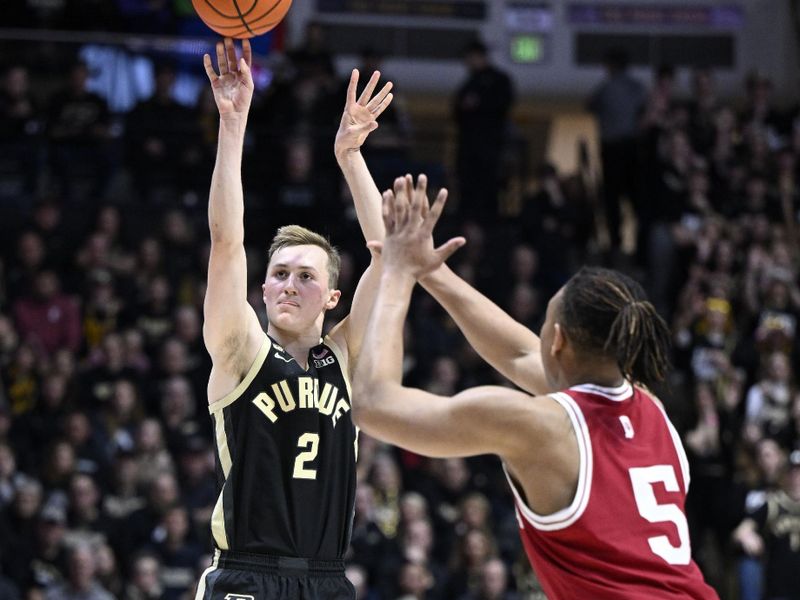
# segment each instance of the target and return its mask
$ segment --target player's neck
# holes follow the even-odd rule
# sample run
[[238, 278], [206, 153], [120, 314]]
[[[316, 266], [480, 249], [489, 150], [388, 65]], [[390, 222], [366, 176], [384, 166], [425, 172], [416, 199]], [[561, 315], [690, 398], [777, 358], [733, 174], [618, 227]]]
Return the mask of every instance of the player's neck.
[[612, 388], [617, 387], [623, 384], [625, 380], [616, 364], [609, 362], [605, 364], [596, 362], [587, 368], [577, 368], [573, 371], [565, 375], [565, 379], [566, 387], [570, 387], [583, 384], [591, 384], [599, 386]]
[[270, 324], [267, 332], [271, 338], [277, 342], [286, 352], [294, 358], [296, 362], [305, 368], [307, 362], [309, 350], [313, 347], [319, 344], [321, 336], [321, 327], [314, 326], [304, 331], [298, 332], [287, 331], [276, 327]]

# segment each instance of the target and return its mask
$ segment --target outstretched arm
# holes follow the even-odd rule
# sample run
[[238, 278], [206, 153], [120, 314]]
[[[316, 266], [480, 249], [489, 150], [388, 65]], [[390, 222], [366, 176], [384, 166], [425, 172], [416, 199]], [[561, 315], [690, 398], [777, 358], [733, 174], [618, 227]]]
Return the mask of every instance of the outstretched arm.
[[216, 161], [211, 183], [208, 212], [211, 245], [206, 296], [204, 302], [204, 340], [215, 367], [233, 377], [242, 374], [255, 354], [249, 351], [257, 341], [261, 330], [257, 317], [247, 301], [246, 263], [243, 220], [244, 208], [241, 174], [242, 151], [247, 118], [253, 91], [253, 84], [250, 72], [251, 54], [249, 41], [242, 42], [243, 58], [238, 61], [232, 40], [217, 44], [218, 75], [215, 71], [209, 54], [204, 56], [204, 64], [220, 114], [219, 138]]
[[353, 197], [356, 212], [365, 240], [383, 240], [384, 228], [381, 215], [381, 194], [374, 182], [361, 153], [361, 147], [370, 133], [378, 128], [378, 117], [393, 101], [392, 82], [387, 82], [380, 91], [372, 97], [380, 78], [380, 72], [374, 72], [361, 95], [356, 99], [356, 94], [359, 77], [359, 70], [353, 69], [349, 83], [345, 106], [334, 144], [334, 153]]
[[[366, 240], [382, 240], [384, 236], [384, 227], [381, 215], [381, 196], [369, 172], [360, 150], [368, 135], [378, 127], [377, 119], [393, 100], [392, 83], [388, 82], [375, 94], [380, 75], [379, 71], [374, 72], [361, 95], [356, 97], [359, 72], [354, 69], [349, 82], [344, 110], [334, 146], [335, 155], [352, 194], [359, 223]], [[333, 329], [330, 334], [339, 345], [347, 349], [351, 374], [357, 360], [365, 328], [378, 283], [379, 269], [374, 259], [361, 278], [355, 292], [348, 317]]]
[[441, 213], [447, 194], [442, 191], [428, 212], [426, 197], [414, 189], [410, 176], [396, 180], [394, 192], [384, 193], [384, 220], [388, 234], [383, 244], [370, 242], [372, 248], [382, 247], [383, 268], [379, 287], [365, 336], [362, 357], [356, 369], [353, 397], [353, 416], [356, 423], [373, 436], [424, 455], [440, 457], [495, 453], [506, 458], [520, 456], [546, 456], [556, 431], [563, 437], [563, 414], [553, 401], [538, 401], [519, 391], [498, 387], [473, 388], [451, 397], [444, 397], [402, 386], [402, 330], [415, 280], [442, 265], [445, 259], [464, 243], [463, 238], [453, 238], [437, 249], [433, 248], [432, 230]]
[[520, 388], [535, 395], [543, 394], [552, 391], [546, 380], [540, 354], [540, 340], [536, 334], [516, 321], [498, 306], [461, 278], [445, 264], [422, 279], [419, 283], [437, 300], [453, 319], [470, 344], [482, 358]]

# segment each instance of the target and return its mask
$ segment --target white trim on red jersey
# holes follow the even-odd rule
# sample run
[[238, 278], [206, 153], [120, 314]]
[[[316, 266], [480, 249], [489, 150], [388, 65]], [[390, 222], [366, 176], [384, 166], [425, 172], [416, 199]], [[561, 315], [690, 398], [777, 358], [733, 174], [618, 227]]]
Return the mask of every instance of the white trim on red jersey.
[[587, 506], [591, 491], [593, 463], [592, 447], [586, 422], [583, 413], [578, 405], [567, 393], [559, 392], [549, 395], [563, 407], [569, 416], [577, 438], [579, 454], [579, 472], [576, 492], [572, 502], [569, 506], [549, 515], [540, 515], [536, 513], [526, 504], [504, 464], [503, 468], [517, 503], [518, 511], [535, 529], [545, 531], [553, 531], [567, 528], [580, 518]]
[[650, 394], [645, 392], [643, 395], [649, 398], [657, 407], [664, 418], [674, 444], [683, 476], [684, 486], [684, 493], [688, 493], [690, 480], [689, 463], [682, 442], [678, 433], [671, 422], [662, 404], [651, 396]]
[[593, 384], [582, 384], [570, 387], [569, 390], [597, 395], [613, 401], [623, 401], [633, 397], [633, 386], [625, 379], [622, 385], [615, 387], [606, 387]]

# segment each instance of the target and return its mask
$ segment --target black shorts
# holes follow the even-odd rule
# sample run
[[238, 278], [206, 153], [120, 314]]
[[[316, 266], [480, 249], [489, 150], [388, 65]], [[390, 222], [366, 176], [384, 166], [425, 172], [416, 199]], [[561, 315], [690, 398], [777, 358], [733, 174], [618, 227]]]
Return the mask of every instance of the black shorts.
[[344, 575], [344, 560], [320, 560], [230, 552], [222, 552], [215, 556], [212, 566], [203, 573], [199, 582], [195, 600], [265, 600], [269, 599], [288, 600], [355, 600], [355, 588]]

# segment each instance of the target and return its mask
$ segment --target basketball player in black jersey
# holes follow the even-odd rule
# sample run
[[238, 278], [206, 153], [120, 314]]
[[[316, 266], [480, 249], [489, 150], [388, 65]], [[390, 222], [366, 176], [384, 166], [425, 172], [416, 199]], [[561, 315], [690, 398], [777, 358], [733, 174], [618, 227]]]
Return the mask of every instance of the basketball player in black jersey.
[[[321, 338], [325, 312], [337, 306], [340, 294], [336, 287], [340, 261], [337, 251], [323, 237], [295, 224], [280, 228], [271, 245], [263, 292], [269, 324], [266, 335], [247, 299], [247, 269], [243, 238], [244, 200], [240, 173], [244, 134], [253, 88], [250, 45], [245, 39], [240, 60], [230, 38], [216, 48], [219, 74], [207, 54], [203, 59], [220, 115], [219, 141], [209, 200], [210, 254], [204, 312], [204, 340], [213, 362], [208, 387], [209, 407], [215, 430], [219, 495], [211, 520], [215, 551], [212, 565], [200, 578], [196, 599], [213, 600], [352, 598], [355, 592], [344, 576], [343, 556], [349, 544], [356, 478], [357, 431], [351, 420], [349, 378], [357, 357], [379, 275], [371, 265], [363, 275], [355, 293], [351, 314]], [[392, 99], [390, 83], [374, 94], [380, 74], [374, 73], [360, 98], [356, 99], [357, 71], [353, 72], [334, 150], [347, 180], [360, 193], [356, 208], [366, 239], [382, 239], [381, 197], [376, 187], [359, 187], [366, 166], [358, 150]]]

